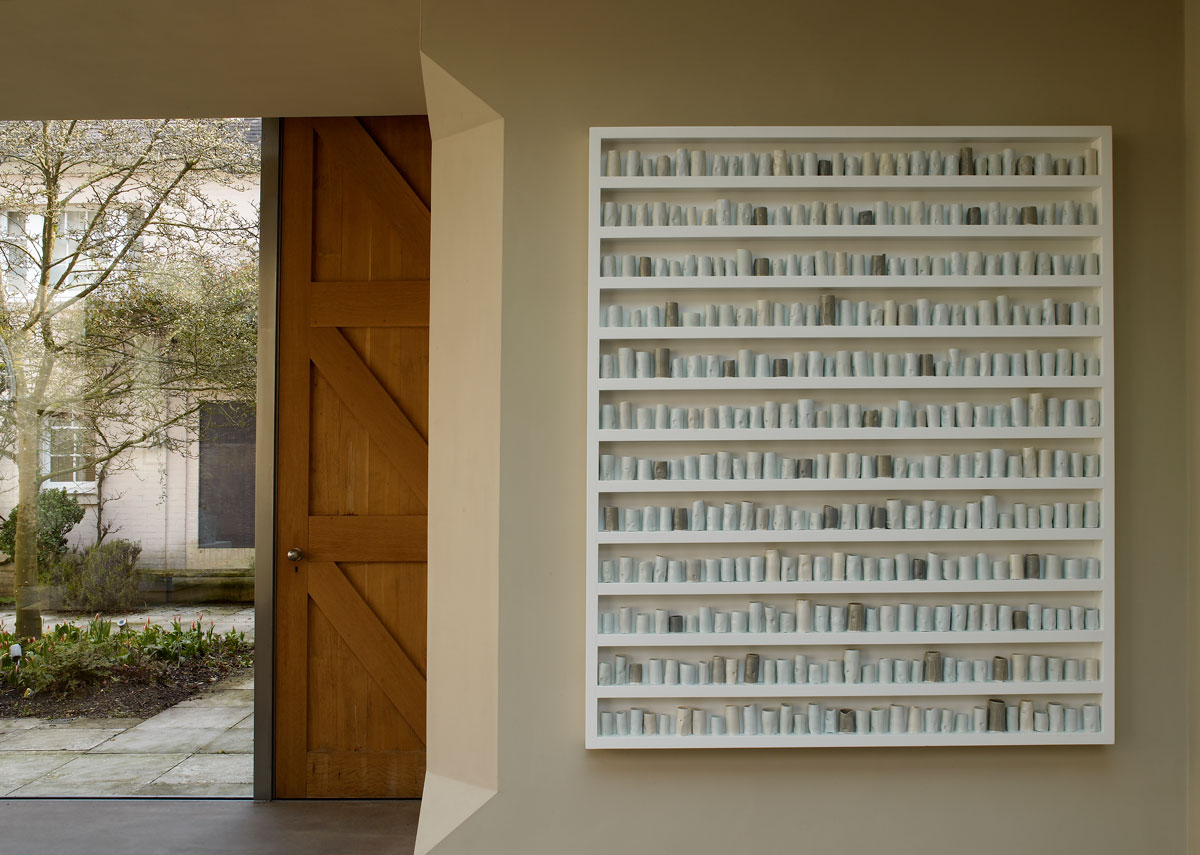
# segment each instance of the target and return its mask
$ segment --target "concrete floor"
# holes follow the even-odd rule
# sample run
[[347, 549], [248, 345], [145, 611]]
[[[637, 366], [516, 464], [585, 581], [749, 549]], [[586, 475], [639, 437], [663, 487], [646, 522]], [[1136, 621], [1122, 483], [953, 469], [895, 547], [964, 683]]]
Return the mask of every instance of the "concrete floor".
[[233, 797], [249, 798], [252, 794], [253, 736], [253, 675], [246, 675], [226, 680], [210, 691], [176, 705], [148, 719], [64, 719], [0, 718], [0, 795], [54, 797], [127, 797], [132, 796]]
[[104, 800], [0, 799], [0, 850], [7, 855], [93, 855], [106, 852], [168, 853], [174, 855], [359, 855], [412, 855], [420, 801], [281, 801], [262, 803], [239, 800]]

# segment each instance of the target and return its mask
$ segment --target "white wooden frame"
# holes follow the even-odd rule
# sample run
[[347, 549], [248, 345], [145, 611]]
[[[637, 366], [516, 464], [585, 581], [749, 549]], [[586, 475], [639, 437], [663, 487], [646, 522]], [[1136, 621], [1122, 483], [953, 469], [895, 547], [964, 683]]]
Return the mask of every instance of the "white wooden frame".
[[[1074, 744], [1111, 744], [1114, 740], [1114, 480], [1113, 240], [1111, 129], [1107, 127], [654, 127], [592, 128], [589, 163], [587, 483], [586, 745], [590, 748], [632, 748]], [[614, 340], [764, 340], [819, 338], [871, 339], [1036, 338], [1050, 348], [1092, 342], [1101, 359], [1101, 377], [1021, 378], [730, 378], [717, 381], [600, 379], [600, 350]], [[1099, 391], [1102, 427], [947, 429], [898, 428], [790, 430], [600, 430], [600, 406], [616, 390], [686, 390], [696, 404], [726, 403], [722, 389], [904, 389], [961, 389], [1001, 398], [1005, 389], [1081, 388]], [[912, 479], [759, 481], [600, 481], [599, 454], [612, 443], [694, 444], [696, 452], [777, 444], [860, 441], [872, 451], [903, 449], [908, 442], [965, 439], [1073, 440], [1102, 455], [1099, 479], [1046, 478], [1031, 486], [1018, 479]], [[1005, 490], [1027, 491], [1046, 500], [1084, 488], [1101, 506], [1100, 529], [919, 530], [734, 532], [601, 532], [598, 520], [610, 494], [643, 504], [640, 493], [671, 492], [720, 497], [720, 491], [767, 494], [762, 501], [785, 501], [782, 493], [811, 506], [814, 491], [906, 494], [920, 490], [965, 491], [963, 499]], [[763, 582], [599, 583], [599, 561], [619, 544], [642, 546], [644, 555], [656, 544], [779, 544], [894, 543], [1012, 544], [1021, 553], [1025, 542], [1060, 544], [1058, 552], [1101, 558], [1101, 579], [892, 582]], [[1100, 681], [1069, 683], [969, 683], [730, 685], [597, 685], [598, 661], [611, 649], [732, 648], [731, 655], [780, 646], [916, 645], [939, 649], [966, 644], [985, 657], [1027, 643], [1063, 645], [1067, 655], [1101, 659]], [[600, 634], [601, 604], [626, 598], [653, 609], [654, 600], [689, 605], [774, 595], [835, 597], [905, 594], [911, 600], [938, 593], [1050, 595], [1059, 606], [1081, 604], [1100, 608], [1102, 629], [1089, 631], [755, 634]], [[899, 699], [902, 704], [947, 697], [979, 702], [991, 697], [1100, 704], [1100, 732], [1005, 732], [735, 736], [599, 736], [599, 710], [648, 704], [666, 712], [665, 698], [718, 711], [710, 699]], [[601, 326], [601, 302], [620, 291], [614, 302], [639, 306], [662, 301], [641, 291], [674, 291], [704, 302], [706, 288], [745, 292], [745, 299], [784, 297], [777, 289], [796, 289], [793, 299], [812, 300], [816, 289], [848, 291], [886, 290], [901, 298], [918, 290], [930, 297], [970, 299], [1004, 293], [1033, 301], [1047, 288], [1065, 299], [1089, 299], [1100, 306], [1100, 325], [1060, 327], [868, 327], [866, 334], [819, 327], [730, 327], [610, 328]], [[698, 252], [706, 241], [781, 242], [820, 239], [827, 250], [852, 237], [902, 253], [917, 240], [946, 252], [966, 238], [984, 243], [1004, 238], [1030, 249], [1061, 247], [1100, 254], [1099, 276], [944, 276], [600, 277], [604, 247], [651, 239], [666, 242], [669, 253]], [[765, 226], [603, 227], [601, 205], [609, 196], [643, 202], [662, 190], [676, 204], [697, 204], [728, 191], [788, 189], [821, 192], [887, 191], [904, 188], [912, 198], [974, 190], [960, 201], [1062, 200], [1046, 190], [1088, 194], [1100, 212], [1096, 226]], [[771, 151], [906, 151], [916, 148], [954, 151], [961, 145], [1063, 156], [1099, 149], [1099, 175], [959, 176], [603, 177], [605, 152], [613, 147], [673, 154], [677, 147], [705, 148], [710, 152]]]
[[[44, 435], [41, 453], [43, 471], [51, 472], [53, 437], [55, 431], [70, 431], [76, 435], [77, 444], [81, 435], [91, 432], [86, 425], [81, 425], [72, 414], [60, 414], [70, 418], [70, 425], [54, 425], [54, 414], [47, 414], [45, 418]], [[82, 500], [88, 505], [87, 498], [97, 496], [98, 483], [94, 476], [91, 480], [55, 478], [43, 482], [42, 489], [64, 489], [70, 494]], [[86, 457], [78, 453], [71, 453], [71, 458]], [[77, 469], [70, 474], [81, 471]]]

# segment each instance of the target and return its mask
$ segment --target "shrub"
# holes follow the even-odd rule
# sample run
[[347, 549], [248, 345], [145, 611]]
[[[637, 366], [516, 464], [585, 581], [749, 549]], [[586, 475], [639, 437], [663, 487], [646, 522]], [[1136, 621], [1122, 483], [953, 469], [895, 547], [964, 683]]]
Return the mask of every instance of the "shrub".
[[84, 549], [64, 554], [42, 574], [43, 582], [57, 589], [61, 596], [62, 608], [93, 612], [108, 612], [128, 609], [141, 602], [139, 587], [143, 575], [137, 565], [141, 550], [140, 544], [122, 539], [113, 539]]
[[18, 671], [14, 670], [14, 676], [19, 675], [20, 679], [13, 681], [32, 694], [47, 692], [54, 693], [74, 692], [84, 687], [102, 682], [112, 675], [117, 664], [107, 646], [97, 645], [86, 639], [63, 640], [36, 652], [32, 651], [27, 654]]
[[[0, 651], [0, 681], [29, 694], [75, 692], [88, 686], [110, 681], [125, 681], [162, 675], [169, 666], [193, 659], [205, 659], [224, 662], [232, 666], [246, 666], [252, 661], [252, 646], [246, 642], [244, 634], [233, 630], [218, 635], [211, 626], [206, 630], [196, 622], [185, 629], [177, 619], [168, 627], [148, 624], [137, 630], [114, 631], [112, 621], [97, 619], [84, 626], [72, 624], [58, 624], [39, 640], [24, 640], [24, 655], [19, 665]], [[13, 634], [0, 630], [0, 643], [5, 651], [18, 640]]]
[[[113, 636], [111, 622], [96, 620], [85, 629], [70, 623], [57, 625], [38, 640], [25, 640], [23, 657], [19, 664], [7, 656], [0, 660], [0, 673], [6, 683], [24, 690], [26, 694], [74, 692], [86, 686], [103, 682], [123, 670], [140, 669], [147, 657], [136, 647], [121, 644], [119, 636]], [[6, 648], [18, 639], [9, 633], [0, 633], [0, 643]]]
[[[84, 518], [85, 510], [65, 489], [45, 489], [40, 492], [38, 499], [38, 511], [39, 523], [37, 539], [37, 558], [39, 567], [44, 569], [53, 565], [67, 550], [67, 533]], [[16, 523], [21, 509], [18, 505], [0, 525], [0, 550], [12, 557], [15, 546]]]

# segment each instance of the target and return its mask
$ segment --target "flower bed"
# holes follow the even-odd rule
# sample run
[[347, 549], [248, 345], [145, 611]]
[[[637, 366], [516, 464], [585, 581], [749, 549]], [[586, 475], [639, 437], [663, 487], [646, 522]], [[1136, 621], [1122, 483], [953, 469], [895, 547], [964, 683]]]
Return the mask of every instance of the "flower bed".
[[[149, 716], [252, 664], [253, 646], [239, 630], [216, 634], [211, 624], [206, 630], [201, 619], [185, 627], [178, 619], [166, 627], [148, 622], [135, 630], [98, 617], [83, 625], [67, 623], [50, 628], [40, 640], [20, 640], [0, 626], [0, 716]], [[12, 656], [11, 645], [21, 644], [20, 656]]]

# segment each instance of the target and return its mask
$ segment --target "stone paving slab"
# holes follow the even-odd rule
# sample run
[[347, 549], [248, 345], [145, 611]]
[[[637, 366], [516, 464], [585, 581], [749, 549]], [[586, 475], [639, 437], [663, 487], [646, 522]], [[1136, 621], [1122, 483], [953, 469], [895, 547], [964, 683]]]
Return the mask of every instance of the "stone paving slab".
[[48, 723], [43, 719], [32, 717], [0, 717], [0, 735], [22, 730], [30, 729], [42, 726], [47, 726]]
[[252, 754], [254, 740], [252, 728], [233, 727], [223, 732], [210, 742], [199, 749], [198, 753], [205, 754], [219, 753], [230, 754]]
[[53, 729], [70, 729], [74, 728], [87, 729], [127, 729], [142, 723], [143, 719], [139, 717], [75, 717], [73, 718], [39, 719], [32, 719], [41, 722], [41, 727]]
[[95, 747], [122, 732], [122, 728], [75, 728], [69, 727], [55, 728], [51, 727], [18, 731], [0, 738], [0, 751], [54, 751], [86, 751]]
[[79, 754], [56, 751], [41, 752], [29, 751], [0, 752], [0, 793], [5, 795], [51, 772], [76, 758]]
[[252, 794], [252, 785], [248, 782], [235, 783], [190, 781], [185, 783], [164, 783], [160, 781], [155, 781], [138, 789], [133, 795], [141, 797], [151, 796], [160, 797], [195, 798], [250, 798]]
[[185, 784], [199, 782], [209, 783], [252, 784], [252, 756], [247, 754], [196, 754], [186, 758], [157, 779], [154, 783], [169, 784]]
[[138, 789], [155, 780], [187, 759], [187, 753], [172, 754], [127, 754], [121, 755], [85, 754], [78, 757], [11, 793], [14, 796], [123, 796], [134, 795]]
[[142, 723], [138, 728], [175, 728], [179, 727], [198, 728], [228, 728], [240, 721], [247, 715], [247, 708], [240, 706], [210, 706], [182, 707], [176, 705], [149, 719]]
[[227, 728], [219, 727], [157, 727], [141, 725], [117, 735], [91, 750], [91, 754], [145, 754], [195, 752], [212, 742], [226, 732]]
[[175, 708], [183, 709], [221, 707], [243, 707], [249, 710], [253, 705], [253, 691], [248, 689], [226, 689], [217, 691], [175, 704]]

